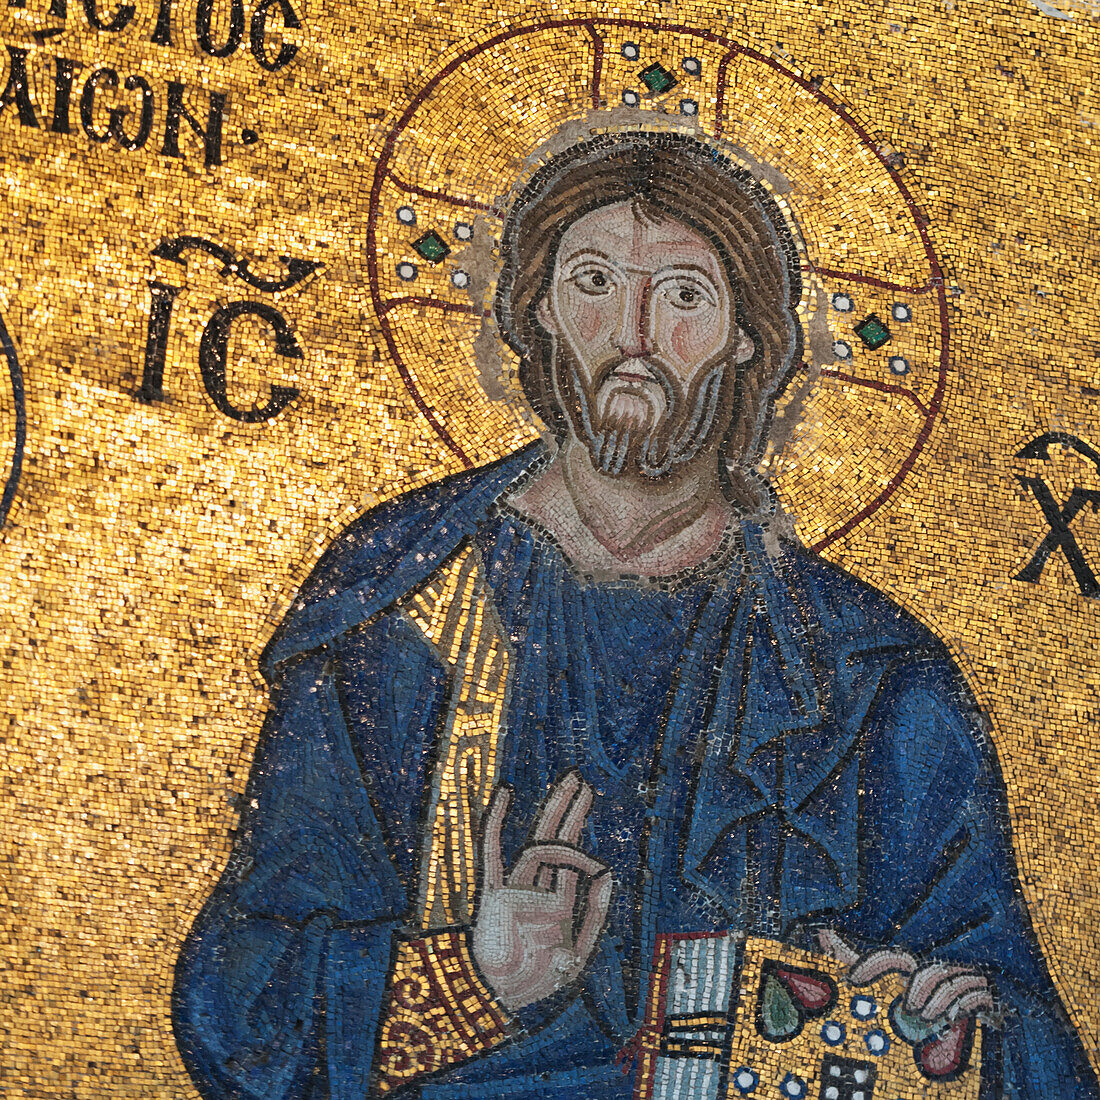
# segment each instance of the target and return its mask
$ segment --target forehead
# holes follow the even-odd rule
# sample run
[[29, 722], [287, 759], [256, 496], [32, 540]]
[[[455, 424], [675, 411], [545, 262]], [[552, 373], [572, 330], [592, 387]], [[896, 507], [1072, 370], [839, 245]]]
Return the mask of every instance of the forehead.
[[656, 221], [635, 210], [633, 204], [624, 201], [603, 207], [585, 214], [570, 225], [563, 235], [558, 253], [558, 263], [565, 262], [580, 252], [593, 251], [627, 263], [649, 265], [682, 262], [718, 267], [720, 263], [717, 252], [697, 231], [671, 215]]

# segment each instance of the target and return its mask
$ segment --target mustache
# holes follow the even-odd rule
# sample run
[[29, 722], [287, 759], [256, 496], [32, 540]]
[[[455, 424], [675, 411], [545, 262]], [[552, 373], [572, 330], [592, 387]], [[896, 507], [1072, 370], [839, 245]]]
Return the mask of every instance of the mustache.
[[[632, 454], [640, 472], [651, 477], [659, 476], [696, 454], [715, 425], [726, 364], [719, 362], [686, 390], [678, 377], [655, 357], [622, 357], [604, 364], [594, 373], [593, 381], [586, 386], [572, 363], [566, 369], [581, 427], [588, 442], [595, 467], [610, 475], [621, 474]], [[610, 413], [618, 393], [605, 393], [607, 383], [617, 378], [652, 410], [649, 425]], [[660, 390], [659, 396], [648, 388], [640, 392], [631, 385], [640, 380], [650, 382]]]
[[652, 356], [630, 357], [624, 356], [613, 360], [602, 366], [595, 373], [594, 381], [591, 388], [595, 392], [614, 377], [619, 377], [628, 382], [633, 381], [636, 376], [659, 384], [670, 399], [683, 397], [678, 379], [660, 360]]
[[[589, 397], [596, 406], [596, 428], [589, 431], [594, 465], [604, 473], [616, 475], [623, 471], [633, 450], [641, 471], [655, 476], [666, 469], [667, 447], [660, 446], [658, 440], [666, 435], [670, 419], [683, 404], [684, 397], [677, 379], [658, 361], [651, 357], [622, 357], [607, 364], [597, 371], [589, 393], [581, 393], [586, 421], [591, 419], [587, 406]], [[626, 390], [648, 410], [648, 426], [642, 416], [627, 417], [615, 415], [616, 395]], [[636, 385], [640, 380], [653, 384], [639, 390]], [[616, 382], [622, 382], [619, 387], [611, 388]]]

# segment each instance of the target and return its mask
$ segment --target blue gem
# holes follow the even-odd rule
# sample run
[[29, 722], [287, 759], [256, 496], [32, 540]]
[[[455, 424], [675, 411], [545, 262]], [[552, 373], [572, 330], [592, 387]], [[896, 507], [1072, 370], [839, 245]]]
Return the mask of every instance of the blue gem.
[[834, 1020], [828, 1020], [822, 1026], [820, 1034], [824, 1042], [831, 1046], [836, 1046], [844, 1042], [846, 1032], [843, 1024]]
[[859, 1019], [868, 1020], [877, 1013], [878, 1007], [874, 999], [867, 995], [857, 995], [852, 998], [850, 1007], [852, 1015]]
[[781, 1084], [780, 1089], [781, 1093], [792, 1100], [802, 1100], [806, 1095], [807, 1091], [806, 1082], [802, 1079], [792, 1073], [788, 1073]]
[[888, 1037], [882, 1029], [877, 1029], [866, 1034], [864, 1038], [864, 1042], [869, 1052], [876, 1056], [882, 1056], [889, 1050], [890, 1042]]
[[742, 1066], [733, 1073], [733, 1082], [738, 1091], [743, 1095], [749, 1095], [755, 1090], [759, 1082], [759, 1075], [748, 1066]]

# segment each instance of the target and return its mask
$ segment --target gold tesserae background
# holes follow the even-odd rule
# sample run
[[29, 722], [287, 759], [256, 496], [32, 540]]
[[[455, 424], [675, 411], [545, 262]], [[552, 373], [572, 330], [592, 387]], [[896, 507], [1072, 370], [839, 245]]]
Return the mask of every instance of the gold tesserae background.
[[[786, 416], [788, 447], [767, 459], [786, 509], [806, 543], [903, 603], [949, 643], [992, 723], [1010, 794], [1021, 879], [1050, 968], [1096, 1065], [1100, 1065], [1100, 880], [1093, 855], [1098, 838], [1100, 607], [1056, 548], [1034, 582], [1014, 579], [1051, 529], [1026, 478], [1041, 478], [1057, 502], [1100, 489], [1100, 378], [1097, 327], [1100, 23], [1089, 5], [919, 0], [906, 4], [801, 2], [584, 4], [302, 0], [223, 2], [26, 0], [0, 9], [0, 318], [10, 338], [0, 369], [0, 479], [14, 493], [0, 537], [5, 729], [0, 765], [0, 1034], [0, 1093], [9, 1098], [193, 1098], [169, 1025], [172, 968], [180, 943], [225, 862], [266, 702], [256, 658], [312, 563], [351, 516], [406, 489], [511, 451], [538, 430], [516, 402], [512, 367], [480, 324], [481, 297], [491, 293], [493, 209], [472, 218], [467, 285], [419, 262], [461, 308], [428, 317], [414, 300], [419, 289], [400, 285], [410, 237], [396, 206], [413, 194], [422, 224], [471, 164], [491, 164], [500, 181], [472, 177], [491, 209], [555, 127], [620, 126], [619, 102], [592, 102], [581, 40], [543, 28], [507, 67], [473, 56], [433, 108], [407, 110], [434, 75], [497, 33], [556, 20], [638, 19], [660, 52], [687, 26], [752, 48], [732, 69], [725, 138], [777, 171], [770, 184], [802, 231], [809, 265], [920, 283], [906, 354], [916, 366], [903, 379], [809, 362]], [[810, 346], [828, 348], [846, 323], [825, 301], [855, 284], [870, 309], [891, 310], [895, 293], [822, 275], [804, 305]], [[851, 127], [810, 109], [779, 68], [839, 103], [874, 142], [845, 146]], [[1100, 572], [1100, 519], [1086, 503], [1068, 525], [1087, 564]], [[1020, 456], [1027, 444], [1052, 431], [1085, 446]], [[697, 125], [714, 127], [721, 107], [709, 92], [699, 100]], [[931, 302], [941, 291], [951, 339], [940, 371], [943, 331]], [[888, 163], [914, 200], [902, 218], [892, 186]], [[605, 93], [622, 64], [609, 28]], [[937, 277], [919, 243], [922, 228], [943, 271]]]

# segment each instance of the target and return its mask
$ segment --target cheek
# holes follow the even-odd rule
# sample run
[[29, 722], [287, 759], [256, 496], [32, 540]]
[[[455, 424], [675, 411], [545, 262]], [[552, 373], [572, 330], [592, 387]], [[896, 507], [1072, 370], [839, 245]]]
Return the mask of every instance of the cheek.
[[606, 330], [610, 313], [605, 300], [578, 293], [565, 296], [563, 301], [568, 329], [577, 341], [584, 344], [590, 344], [599, 340]]
[[681, 364], [692, 365], [701, 360], [709, 358], [720, 349], [723, 339], [723, 334], [713, 322], [713, 318], [702, 318], [686, 317], [673, 322], [669, 335], [671, 349]]

